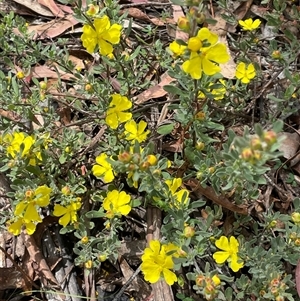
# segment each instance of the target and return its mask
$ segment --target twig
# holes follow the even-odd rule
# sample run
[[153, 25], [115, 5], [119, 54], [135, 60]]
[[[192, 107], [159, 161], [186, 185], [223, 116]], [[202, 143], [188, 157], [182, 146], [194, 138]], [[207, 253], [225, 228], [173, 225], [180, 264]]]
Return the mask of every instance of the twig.
[[125, 291], [130, 284], [131, 284], [134, 279], [139, 273], [141, 270], [141, 264], [128, 280], [116, 295], [112, 301], [118, 301], [119, 299]]

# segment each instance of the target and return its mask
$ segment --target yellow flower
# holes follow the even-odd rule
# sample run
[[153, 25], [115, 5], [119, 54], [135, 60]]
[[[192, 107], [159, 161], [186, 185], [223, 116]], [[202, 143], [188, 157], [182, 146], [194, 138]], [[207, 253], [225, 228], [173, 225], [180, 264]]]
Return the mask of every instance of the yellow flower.
[[104, 183], [109, 183], [113, 181], [114, 177], [113, 168], [111, 164], [107, 161], [108, 156], [104, 153], [102, 153], [102, 154], [96, 157], [96, 160], [97, 164], [92, 167], [92, 171], [94, 175], [94, 176], [98, 177], [102, 179]]
[[108, 212], [106, 214], [107, 218], [112, 218], [116, 215], [119, 216], [124, 215], [128, 215], [131, 210], [130, 201], [131, 201], [131, 197], [123, 191], [120, 192], [116, 190], [115, 190], [108, 192], [107, 196], [104, 200], [103, 204], [103, 208]]
[[59, 217], [60, 217], [59, 222], [59, 224], [65, 227], [70, 223], [72, 224], [76, 222], [77, 222], [77, 212], [81, 207], [81, 202], [76, 200], [75, 202], [75, 200], [71, 202], [72, 203], [66, 206], [62, 206], [58, 204], [57, 203], [54, 207], [53, 215]]
[[189, 39], [188, 43], [188, 47], [191, 51], [191, 54], [189, 60], [185, 61], [182, 66], [183, 71], [189, 74], [192, 78], [196, 79], [200, 79], [203, 72], [207, 75], [213, 75], [221, 71], [220, 67], [215, 63], [225, 63], [229, 60], [229, 56], [225, 44], [221, 43], [218, 43], [218, 36], [210, 32], [208, 28], [201, 28], [198, 32], [197, 36]]
[[171, 180], [171, 179], [165, 181], [165, 182], [169, 188], [169, 189], [171, 193], [175, 198], [178, 202], [182, 204], [187, 202], [189, 194], [189, 191], [186, 189], [182, 189], [177, 192], [178, 187], [179, 189], [182, 183], [182, 179], [180, 178], [175, 178]]
[[45, 207], [49, 205], [50, 201], [50, 193], [53, 190], [45, 185], [42, 186], [37, 187], [33, 193], [27, 193], [25, 199], [18, 204], [14, 212], [14, 215], [20, 217], [24, 217], [24, 220], [28, 221], [37, 222], [41, 222], [42, 220], [38, 212], [39, 207]]
[[132, 114], [127, 112], [124, 112], [132, 107], [132, 103], [126, 96], [122, 96], [119, 94], [115, 94], [113, 95], [112, 96], [112, 100], [107, 111], [105, 120], [107, 125], [113, 129], [116, 129], [120, 123], [126, 122], [132, 118]]
[[250, 80], [254, 78], [256, 75], [256, 73], [254, 65], [251, 62], [246, 68], [246, 64], [244, 62], [240, 62], [237, 67], [236, 70], [235, 76], [239, 79], [240, 79], [242, 83], [246, 84], [250, 82]]
[[101, 18], [95, 19], [93, 23], [94, 28], [90, 25], [83, 25], [83, 33], [81, 37], [82, 42], [84, 47], [86, 48], [89, 53], [93, 53], [97, 45], [99, 46], [99, 50], [101, 55], [107, 55], [113, 52], [113, 45], [119, 43], [120, 39], [122, 26], [118, 24], [111, 25], [109, 17], [105, 15]]
[[173, 41], [169, 46], [169, 48], [172, 52], [175, 57], [182, 55], [185, 51], [187, 47], [185, 45], [181, 45], [179, 44], [175, 41]]
[[136, 140], [140, 143], [146, 140], [147, 136], [150, 132], [149, 130], [144, 131], [147, 126], [147, 124], [146, 122], [142, 120], [141, 120], [138, 125], [134, 120], [129, 120], [125, 125], [125, 130], [126, 140], [132, 140], [133, 144]]
[[162, 276], [168, 285], [173, 285], [177, 280], [176, 274], [171, 270], [175, 267], [172, 259], [172, 255], [168, 255], [164, 246], [162, 246], [158, 240], [151, 240], [149, 248], [145, 248], [142, 258], [142, 262], [141, 269], [144, 275], [145, 280], [151, 283], [156, 283]]
[[222, 250], [223, 251], [218, 251], [213, 254], [213, 257], [217, 264], [222, 264], [227, 260], [229, 263], [229, 267], [235, 272], [236, 272], [241, 268], [242, 268], [244, 264], [240, 259], [238, 255], [239, 244], [236, 238], [232, 236], [231, 236], [229, 241], [226, 236], [222, 236], [217, 241], [216, 239], [215, 244], [218, 248]]
[[21, 157], [24, 158], [29, 158], [29, 165], [35, 166], [36, 164], [36, 159], [41, 160], [41, 156], [40, 152], [34, 152], [33, 148], [35, 141], [35, 140], [32, 136], [28, 136], [22, 132], [15, 132], [12, 134], [7, 134], [3, 137], [3, 141], [7, 146], [6, 151], [8, 156], [15, 158], [21, 151], [22, 149]]
[[17, 217], [17, 219], [8, 227], [8, 231], [14, 235], [16, 236], [19, 235], [24, 224], [27, 232], [27, 234], [31, 235], [35, 232], [36, 228], [36, 226], [32, 221], [28, 220], [25, 219], [21, 217]]
[[256, 29], [260, 26], [261, 22], [259, 19], [256, 19], [254, 22], [252, 18], [250, 18], [244, 21], [240, 20], [239, 19], [239, 24], [242, 28], [243, 30], [248, 31], [252, 31]]

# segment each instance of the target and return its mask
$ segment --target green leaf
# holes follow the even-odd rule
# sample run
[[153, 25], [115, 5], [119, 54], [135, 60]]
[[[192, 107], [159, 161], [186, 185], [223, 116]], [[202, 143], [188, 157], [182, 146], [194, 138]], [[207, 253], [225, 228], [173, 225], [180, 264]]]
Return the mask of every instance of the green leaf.
[[175, 86], [171, 85], [165, 85], [163, 88], [165, 91], [171, 94], [176, 95], [183, 95], [183, 91], [179, 88]]
[[157, 130], [157, 134], [158, 133], [161, 135], [166, 135], [172, 132], [173, 128], [174, 128], [174, 124], [172, 123], [170, 124], [168, 124], [160, 126]]
[[93, 210], [86, 213], [86, 215], [87, 218], [100, 218], [105, 216], [105, 213], [102, 211], [97, 211]]
[[206, 203], [207, 202], [202, 200], [199, 200], [191, 202], [191, 208], [198, 208], [203, 207]]

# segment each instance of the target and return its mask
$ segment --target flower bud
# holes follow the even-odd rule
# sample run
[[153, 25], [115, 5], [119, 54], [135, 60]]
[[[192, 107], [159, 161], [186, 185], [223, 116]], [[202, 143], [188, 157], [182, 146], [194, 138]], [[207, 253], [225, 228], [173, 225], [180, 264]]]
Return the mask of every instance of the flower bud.
[[202, 180], [203, 174], [202, 172], [198, 171], [196, 175], [196, 177], [198, 180]]
[[190, 16], [192, 16], [195, 21], [196, 19], [197, 24], [202, 24], [206, 21], [206, 17], [204, 13], [200, 11], [199, 11], [198, 7], [193, 6], [193, 7], [190, 8], [189, 12]]
[[93, 89], [92, 85], [88, 83], [88, 84], [85, 85], [84, 90], [88, 92], [91, 92]]
[[210, 174], [213, 174], [215, 171], [215, 167], [209, 167], [208, 170]]
[[211, 295], [215, 293], [215, 289], [213, 285], [211, 284], [207, 284], [205, 287], [204, 293], [205, 292], [207, 294]]
[[186, 32], [189, 32], [190, 28], [190, 23], [186, 17], [179, 17], [177, 23], [178, 27], [182, 30]]
[[131, 160], [132, 156], [131, 154], [127, 152], [124, 152], [118, 155], [118, 160], [123, 163], [129, 163]]
[[25, 193], [25, 197], [29, 199], [33, 197], [34, 195], [34, 191], [30, 190], [27, 190]]
[[71, 193], [71, 189], [67, 186], [63, 186], [65, 187], [62, 187], [61, 191], [63, 195], [70, 195]]
[[300, 246], [300, 238], [296, 238], [298, 239], [295, 239], [294, 243], [296, 246]]
[[147, 162], [143, 162], [140, 166], [140, 170], [143, 171], [147, 170], [149, 168], [150, 164]]
[[154, 155], [148, 155], [147, 157], [147, 161], [151, 166], [156, 165], [157, 161], [157, 157]]
[[181, 257], [186, 257], [187, 255], [187, 253], [181, 248], [180, 248], [177, 250], [177, 254]]
[[269, 224], [269, 228], [275, 228], [277, 224], [277, 221], [276, 220], [272, 220]]
[[205, 144], [202, 142], [197, 142], [196, 146], [194, 147], [198, 150], [201, 151], [205, 148]]
[[45, 90], [47, 89], [47, 83], [45, 81], [41, 81], [39, 84], [40, 89]]
[[278, 295], [277, 297], [276, 295], [275, 301], [284, 301], [285, 299], [285, 297]]
[[277, 140], [277, 136], [275, 132], [273, 131], [267, 131], [266, 133], [265, 131], [263, 138], [264, 136], [264, 140], [267, 144], [269, 146], [273, 145]]
[[16, 76], [18, 79], [22, 79], [26, 76], [25, 75], [22, 71], [18, 71], [16, 75]]
[[156, 169], [153, 171], [153, 175], [159, 175], [157, 176], [161, 175], [161, 170], [160, 169]]
[[191, 37], [188, 41], [188, 49], [189, 49], [194, 52], [195, 52], [199, 51], [202, 46], [202, 44], [201, 40], [197, 37]]
[[292, 220], [295, 224], [299, 224], [300, 222], [300, 213], [298, 212], [294, 212], [293, 214], [292, 212], [291, 218]]
[[282, 58], [281, 53], [279, 50], [274, 50], [272, 53], [272, 58], [274, 59], [278, 59]]
[[93, 261], [92, 260], [88, 260], [87, 263], [86, 261], [84, 265], [86, 269], [91, 269], [93, 266]]
[[97, 5], [90, 4], [89, 3], [88, 8], [87, 12], [86, 12], [88, 16], [92, 16], [96, 15], [99, 11], [99, 6]]
[[253, 158], [258, 161], [259, 160], [262, 158], [262, 155], [261, 151], [257, 150], [254, 150], [253, 154]]
[[291, 234], [290, 232], [289, 238], [292, 240], [296, 240], [297, 238], [297, 233], [296, 232], [292, 232]]
[[89, 242], [89, 238], [86, 236], [85, 236], [81, 238], [81, 243], [83, 244], [87, 244]]
[[98, 256], [98, 260], [101, 262], [102, 262], [106, 261], [107, 257], [107, 255], [105, 254], [101, 254]]
[[197, 286], [202, 287], [203, 287], [205, 283], [204, 284], [205, 280], [205, 276], [201, 275], [199, 275], [197, 276], [195, 281]]
[[190, 226], [186, 226], [184, 229], [184, 235], [186, 238], [190, 238], [194, 236], [195, 234], [195, 228]]
[[254, 150], [262, 150], [262, 143], [260, 139], [261, 138], [255, 137], [257, 138], [252, 138], [250, 142], [251, 148]]
[[195, 117], [196, 119], [200, 121], [201, 121], [205, 120], [205, 116], [206, 118], [205, 112], [201, 111], [199, 112], [195, 115]]
[[250, 148], [247, 148], [243, 149], [243, 150], [241, 154], [241, 158], [245, 160], [245, 161], [249, 161], [253, 158], [253, 154], [251, 149]]

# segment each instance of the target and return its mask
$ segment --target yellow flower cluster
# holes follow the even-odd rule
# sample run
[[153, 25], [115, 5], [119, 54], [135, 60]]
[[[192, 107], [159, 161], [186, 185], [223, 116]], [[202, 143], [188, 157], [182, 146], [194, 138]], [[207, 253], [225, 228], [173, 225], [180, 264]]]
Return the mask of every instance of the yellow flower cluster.
[[39, 208], [48, 206], [50, 202], [50, 193], [53, 190], [45, 185], [37, 187], [34, 191], [30, 190], [26, 191], [24, 199], [16, 206], [14, 213], [15, 219], [11, 221], [11, 223], [8, 229], [11, 233], [15, 235], [19, 235], [23, 226], [25, 226], [28, 234], [30, 235], [34, 233], [36, 228], [36, 224], [42, 222], [42, 219], [38, 211]]
[[83, 33], [81, 37], [82, 42], [84, 47], [86, 48], [89, 53], [93, 53], [98, 45], [100, 54], [105, 56], [110, 55], [113, 51], [113, 45], [119, 44], [121, 34], [122, 26], [118, 24], [111, 25], [111, 23], [108, 16], [105, 15], [101, 18], [96, 18], [94, 21], [92, 26], [88, 24], [83, 26]]
[[208, 28], [202, 27], [198, 32], [196, 36], [192, 37], [188, 40], [187, 46], [178, 44], [177, 42], [172, 42], [168, 48], [173, 52], [174, 56], [178, 56], [182, 55], [186, 52], [190, 53], [189, 54], [189, 58], [183, 63], [182, 68], [184, 72], [188, 74], [194, 79], [200, 79], [203, 73], [207, 75], [213, 75], [217, 73], [221, 70], [218, 64], [225, 63], [229, 60], [229, 56], [227, 50], [226, 45], [218, 42], [218, 35], [214, 34]]
[[29, 165], [35, 166], [41, 159], [41, 154], [39, 150], [34, 147], [35, 142], [35, 138], [32, 136], [27, 135], [26, 133], [20, 132], [15, 132], [11, 134], [9, 133], [1, 137], [1, 143], [6, 149], [7, 156], [13, 159], [18, 158], [16, 157], [20, 156], [20, 158], [29, 159]]

